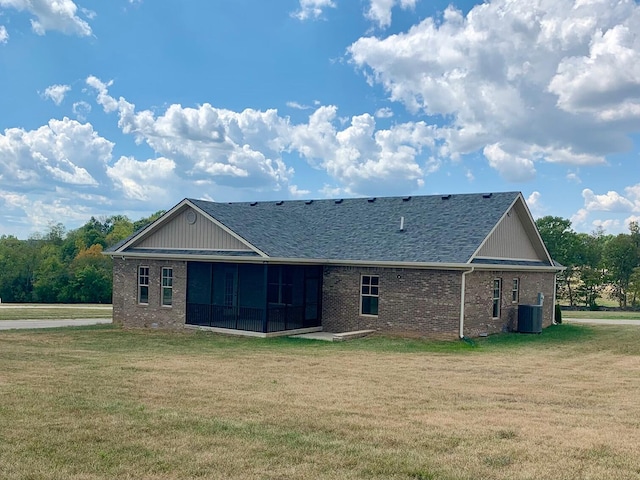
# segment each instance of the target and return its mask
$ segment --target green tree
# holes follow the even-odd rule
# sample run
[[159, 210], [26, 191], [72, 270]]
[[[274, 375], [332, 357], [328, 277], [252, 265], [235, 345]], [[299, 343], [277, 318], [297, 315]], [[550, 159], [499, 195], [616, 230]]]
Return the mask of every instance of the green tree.
[[136, 232], [150, 224], [162, 216], [167, 211], [163, 210], [159, 210], [148, 217], [141, 219], [133, 223], [133, 231]]
[[612, 238], [605, 245], [603, 253], [603, 262], [610, 276], [611, 282], [614, 288], [614, 293], [618, 300], [621, 307], [627, 307], [627, 295], [629, 288], [632, 273], [638, 262], [638, 256], [636, 247], [631, 236], [624, 234], [620, 234]]
[[67, 266], [66, 267], [57, 255], [51, 255], [44, 258], [40, 263], [35, 273], [34, 288], [34, 301], [48, 303], [67, 302], [67, 298], [69, 279], [69, 272]]
[[575, 303], [573, 287], [573, 278], [580, 255], [580, 241], [576, 234], [572, 229], [570, 220], [559, 217], [550, 216], [546, 216], [537, 220], [536, 224], [542, 238], [552, 258], [556, 261], [563, 265], [566, 269], [558, 275], [559, 279], [559, 287], [564, 286], [567, 290], [566, 294], [570, 304], [572, 307]]
[[579, 233], [576, 236], [578, 245], [575, 252], [576, 270], [579, 282], [576, 288], [576, 295], [583, 301], [585, 306], [595, 309], [597, 305], [596, 301], [604, 286], [605, 281], [605, 277], [602, 265], [602, 253], [606, 238], [602, 230], [597, 230], [591, 234]]
[[84, 303], [110, 303], [112, 292], [112, 260], [102, 254], [102, 246], [99, 244], [95, 244], [90, 247], [80, 251], [70, 266], [71, 276], [70, 287], [71, 285], [70, 301]]

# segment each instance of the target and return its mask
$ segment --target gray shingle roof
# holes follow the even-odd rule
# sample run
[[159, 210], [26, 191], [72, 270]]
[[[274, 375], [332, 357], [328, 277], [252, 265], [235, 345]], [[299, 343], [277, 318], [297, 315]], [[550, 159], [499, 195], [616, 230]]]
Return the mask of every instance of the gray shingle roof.
[[[503, 192], [490, 195], [476, 194], [451, 195], [447, 198], [439, 196], [390, 197], [377, 198], [374, 202], [364, 198], [336, 200], [235, 203], [221, 203], [189, 199], [194, 204], [269, 256], [280, 258], [406, 262], [466, 263], [518, 196], [520, 192]], [[404, 231], [400, 230], [401, 217], [404, 217]]]

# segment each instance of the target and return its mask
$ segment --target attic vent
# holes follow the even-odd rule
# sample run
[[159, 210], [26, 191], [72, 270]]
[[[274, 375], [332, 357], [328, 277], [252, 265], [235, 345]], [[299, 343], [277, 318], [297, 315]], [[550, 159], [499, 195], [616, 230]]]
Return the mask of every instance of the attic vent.
[[252, 202], [251, 201], [250, 206], [255, 206], [259, 203], [257, 202]]
[[376, 201], [376, 197], [370, 197], [372, 198], [368, 198], [367, 201], [370, 203], [372, 203]]
[[335, 202], [335, 204], [341, 204], [343, 201], [343, 199], [336, 199]]
[[446, 195], [444, 195], [441, 197], [443, 201], [444, 200], [448, 200], [450, 199], [452, 195], [450, 194]]
[[405, 198], [404, 196], [402, 200], [405, 202], [406, 202], [410, 201], [412, 197], [410, 196], [406, 196]]
[[309, 200], [305, 201], [305, 204], [309, 205], [313, 203], [313, 200]]
[[276, 202], [276, 205], [281, 206], [279, 205], [283, 205], [284, 202], [283, 201], [280, 201]]
[[484, 199], [485, 198], [487, 199], [492, 197], [492, 193], [486, 193], [482, 195]]

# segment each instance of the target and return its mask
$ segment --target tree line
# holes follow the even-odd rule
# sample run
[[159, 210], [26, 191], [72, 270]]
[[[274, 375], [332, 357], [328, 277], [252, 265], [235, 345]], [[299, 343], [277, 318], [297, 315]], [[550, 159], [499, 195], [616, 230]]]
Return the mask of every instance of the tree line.
[[99, 219], [93, 217], [81, 227], [75, 230], [67, 231], [61, 223], [50, 224], [46, 233], [35, 234], [24, 240], [5, 235], [0, 236], [0, 298], [1, 302], [32, 303], [111, 303], [112, 293], [112, 259], [102, 253], [104, 249], [116, 244], [158, 218], [165, 211], [158, 211], [152, 215], [134, 222], [125, 216], [117, 215]]
[[630, 222], [628, 234], [608, 235], [600, 228], [589, 234], [575, 232], [571, 226], [571, 221], [560, 217], [546, 216], [536, 221], [539, 232], [552, 258], [567, 268], [558, 277], [558, 296], [571, 306], [583, 306], [593, 309], [598, 309], [598, 298], [611, 298], [616, 300], [621, 308], [640, 306], [640, 227], [638, 222]]
[[[50, 225], [46, 233], [35, 234], [25, 241], [12, 236], [0, 235], [0, 299], [4, 302], [65, 303], [110, 303], [112, 294], [112, 259], [102, 253], [104, 249], [114, 245], [158, 218], [165, 211], [158, 211], [152, 215], [134, 222], [125, 216], [117, 215], [99, 219], [93, 217], [78, 229], [69, 231], [60, 223]], [[558, 277], [558, 296], [571, 306], [597, 307], [598, 298], [609, 297], [617, 300], [620, 307], [640, 307], [640, 228], [637, 222], [631, 222], [628, 234], [607, 235], [601, 228], [589, 234], [575, 232], [571, 226], [571, 220], [546, 215], [535, 222], [552, 258], [567, 268]]]

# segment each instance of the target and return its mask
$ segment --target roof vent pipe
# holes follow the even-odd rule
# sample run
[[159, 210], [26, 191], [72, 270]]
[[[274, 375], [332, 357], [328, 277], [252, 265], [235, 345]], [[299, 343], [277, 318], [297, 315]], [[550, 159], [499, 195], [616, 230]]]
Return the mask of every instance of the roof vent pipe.
[[405, 220], [404, 216], [401, 216], [400, 221], [400, 231], [404, 231], [404, 220]]

